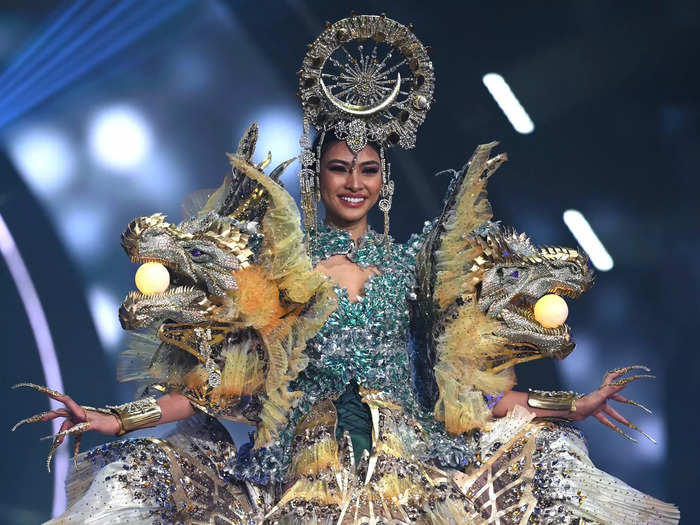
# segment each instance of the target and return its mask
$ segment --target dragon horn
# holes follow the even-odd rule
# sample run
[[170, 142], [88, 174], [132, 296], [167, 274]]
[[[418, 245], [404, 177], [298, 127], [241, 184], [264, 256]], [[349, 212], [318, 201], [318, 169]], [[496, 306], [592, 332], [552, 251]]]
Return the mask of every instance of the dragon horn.
[[243, 158], [248, 162], [251, 162], [254, 153], [258, 138], [259, 130], [257, 122], [253, 122], [246, 130], [240, 140], [235, 154]]
[[269, 177], [276, 182], [278, 182], [283, 172], [290, 164], [296, 160], [296, 158], [292, 158], [283, 162], [276, 167], [270, 172]]

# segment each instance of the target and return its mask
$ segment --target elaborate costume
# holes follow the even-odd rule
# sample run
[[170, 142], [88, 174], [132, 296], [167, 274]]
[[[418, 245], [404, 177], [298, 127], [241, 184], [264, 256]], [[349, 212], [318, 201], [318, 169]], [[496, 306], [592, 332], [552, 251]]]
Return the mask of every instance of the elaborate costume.
[[[162, 294], [129, 293], [119, 313], [126, 329], [158, 328], [138, 335], [119, 363], [120, 380], [140, 380], [146, 390], [182, 393], [201, 412], [166, 439], [136, 439], [110, 444], [80, 455], [68, 485], [69, 510], [51, 523], [544, 523], [677, 523], [678, 511], [672, 506], [640, 493], [592, 466], [580, 433], [564, 421], [533, 421], [534, 416], [522, 407], [495, 421], [489, 409], [514, 382], [512, 365], [541, 357], [563, 358], [574, 349], [568, 326], [546, 329], [533, 319], [532, 304], [546, 292], [576, 297], [593, 283], [586, 257], [575, 249], [533, 246], [527, 237], [493, 223], [484, 187], [506, 156], [489, 157], [495, 143], [479, 146], [468, 164], [454, 172], [442, 215], [404, 245], [392, 242], [389, 236], [369, 231], [355, 243], [346, 231], [315, 224], [320, 148], [313, 153], [309, 136], [302, 137], [302, 188], [308, 238], [304, 240], [295, 203], [277, 181], [284, 164], [267, 176], [252, 160], [258, 128], [250, 127], [232, 158], [233, 175], [177, 226], [158, 214], [134, 220], [121, 238], [125, 251], [136, 262], [157, 262], [168, 267], [173, 286]], [[370, 141], [410, 147], [432, 99], [432, 67], [423, 47], [408, 28], [381, 16], [355, 16], [329, 26], [309, 50], [300, 79], [307, 123], [340, 137], [356, 153]], [[357, 302], [312, 268], [317, 262], [341, 253], [361, 267], [375, 269]], [[215, 417], [255, 423], [252, 442], [238, 450]], [[354, 56], [347, 47], [358, 40], [360, 57]], [[152, 417], [147, 401], [138, 417]], [[349, 58], [346, 64], [333, 57], [338, 50]], [[394, 188], [385, 170], [384, 187]], [[340, 71], [325, 73], [326, 62]], [[381, 196], [390, 202], [389, 188]]]

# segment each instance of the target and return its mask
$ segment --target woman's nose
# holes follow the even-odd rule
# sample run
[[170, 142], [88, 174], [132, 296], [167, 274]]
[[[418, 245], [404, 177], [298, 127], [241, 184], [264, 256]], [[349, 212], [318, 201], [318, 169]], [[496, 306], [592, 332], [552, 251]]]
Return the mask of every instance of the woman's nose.
[[361, 190], [362, 186], [360, 178], [357, 169], [352, 169], [346, 178], [346, 188], [355, 191]]

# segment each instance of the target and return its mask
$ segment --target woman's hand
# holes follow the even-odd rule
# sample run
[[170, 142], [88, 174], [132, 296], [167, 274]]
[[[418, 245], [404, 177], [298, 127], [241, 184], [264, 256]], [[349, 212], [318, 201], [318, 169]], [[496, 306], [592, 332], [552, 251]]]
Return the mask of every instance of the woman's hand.
[[650, 411], [641, 405], [623, 396], [619, 393], [628, 383], [640, 379], [656, 377], [648, 374], [643, 374], [622, 378], [623, 375], [632, 370], [650, 371], [646, 366], [631, 366], [614, 370], [607, 373], [600, 388], [575, 401], [576, 410], [567, 418], [573, 421], [581, 421], [591, 416], [598, 420], [603, 425], [617, 432], [631, 440], [637, 441], [629, 436], [613, 423], [608, 417], [634, 430], [638, 431], [653, 442], [656, 442], [608, 404], [609, 400], [635, 405], [650, 413]]
[[12, 388], [28, 387], [44, 393], [53, 399], [63, 404], [65, 408], [59, 408], [31, 416], [18, 422], [12, 429], [12, 432], [25, 423], [45, 422], [60, 418], [64, 418], [58, 433], [46, 438], [54, 438], [47, 460], [47, 467], [50, 472], [50, 461], [56, 449], [61, 445], [68, 434], [75, 434], [76, 438], [74, 450], [77, 455], [83, 432], [90, 430], [104, 434], [115, 435], [120, 431], [120, 425], [117, 416], [104, 409], [96, 409], [79, 405], [67, 395], [32, 383], [20, 383]]
[[[79, 405], [69, 396], [42, 386], [31, 383], [22, 383], [12, 386], [13, 389], [27, 387], [46, 394], [53, 399], [62, 403], [64, 407], [40, 413], [20, 421], [12, 428], [12, 432], [25, 423], [45, 422], [60, 418], [64, 419], [57, 434], [45, 438], [54, 438], [47, 461], [47, 467], [50, 471], [50, 461], [55, 451], [69, 434], [75, 434], [74, 454], [77, 455], [82, 434], [90, 430], [109, 435], [117, 435], [122, 429], [120, 418], [109, 409], [88, 407]], [[172, 391], [156, 400], [161, 413], [158, 420], [143, 424], [138, 429], [173, 422], [188, 418], [194, 415], [195, 411], [189, 400], [183, 395]], [[129, 432], [138, 428], [129, 428]]]

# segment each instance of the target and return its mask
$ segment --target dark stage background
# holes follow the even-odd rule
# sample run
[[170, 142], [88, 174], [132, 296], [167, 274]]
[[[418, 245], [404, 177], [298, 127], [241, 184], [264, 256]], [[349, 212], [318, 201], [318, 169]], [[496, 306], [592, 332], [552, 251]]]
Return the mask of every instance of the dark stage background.
[[[4, 365], [0, 374], [5, 431], [1, 431], [0, 523], [38, 524], [62, 504], [53, 487], [67, 467], [68, 451], [60, 453], [53, 476], [43, 466], [50, 424], [8, 431], [13, 422], [46, 408], [47, 401], [37, 393], [9, 391], [9, 386], [23, 380], [46, 383], [41, 360], [79, 402], [97, 406], [130, 399], [131, 389], [114, 381], [114, 359], [125, 343], [116, 316], [119, 301], [131, 289], [134, 269], [119, 247], [119, 234], [132, 217], [163, 211], [178, 221], [180, 201], [195, 189], [217, 186], [227, 171], [226, 151], [232, 151], [245, 127], [255, 119], [261, 125], [260, 159], [268, 148], [277, 162], [297, 154], [302, 117], [295, 98], [297, 73], [307, 45], [322, 31], [325, 22], [357, 13], [385, 13], [405, 24], [413, 22], [417, 36], [430, 46], [436, 73], [436, 99], [413, 151], [391, 153], [397, 188], [392, 215], [392, 234], [402, 241], [438, 212], [446, 181], [431, 174], [463, 165], [477, 144], [497, 139], [511, 158], [489, 185], [496, 218], [531, 235], [540, 244], [576, 245], [561, 216], [569, 208], [583, 213], [615, 262], [611, 271], [600, 271], [595, 289], [570, 304], [570, 322], [579, 346], [564, 362], [542, 361], [518, 368], [519, 388], [536, 387], [590, 391], [598, 386], [605, 371], [621, 365], [648, 364], [658, 376], [655, 381], [631, 384], [626, 394], [654, 410], [653, 416], [626, 406], [620, 410], [659, 441], [631, 443], [594, 421], [583, 424], [594, 463], [639, 489], [680, 505], [686, 524], [700, 522], [694, 494], [698, 483], [698, 382], [697, 320], [700, 276], [698, 230], [700, 118], [700, 4], [690, 0], [667, 2], [375, 2], [173, 0], [64, 2], [34, 0], [0, 3], [0, 249], [0, 327]], [[534, 132], [516, 133], [481, 81], [490, 71], [502, 74], [534, 122]], [[296, 195], [295, 164], [284, 180]], [[83, 447], [103, 442], [103, 437], [88, 435]], [[244, 438], [246, 429], [232, 428], [237, 439]], [[53, 347], [61, 373], [51, 362]]]

